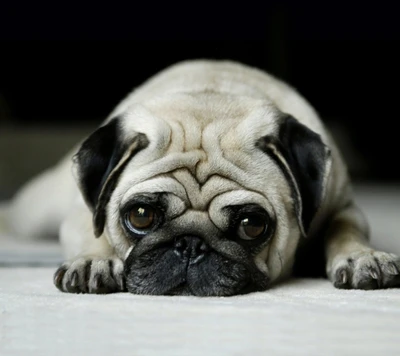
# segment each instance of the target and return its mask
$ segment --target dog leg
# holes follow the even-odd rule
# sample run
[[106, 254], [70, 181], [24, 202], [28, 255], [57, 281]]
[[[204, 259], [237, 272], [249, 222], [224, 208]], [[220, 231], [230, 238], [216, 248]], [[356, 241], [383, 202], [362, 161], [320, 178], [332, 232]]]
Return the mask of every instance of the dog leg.
[[341, 211], [334, 217], [329, 225], [327, 232], [325, 246], [325, 251], [327, 260], [326, 269], [328, 277], [337, 288], [358, 289], [372, 289], [393, 287], [400, 285], [400, 257], [393, 254], [377, 251], [370, 247], [368, 240], [368, 227], [363, 215], [357, 207], [352, 204]]
[[72, 210], [60, 228], [60, 237], [67, 260], [67, 261], [60, 266], [54, 275], [54, 283], [58, 289], [64, 292], [77, 293], [89, 293], [100, 294], [124, 291], [123, 263], [121, 259], [116, 256], [113, 249], [109, 244], [104, 235], [95, 238], [92, 225], [92, 215], [83, 202], [79, 202]]

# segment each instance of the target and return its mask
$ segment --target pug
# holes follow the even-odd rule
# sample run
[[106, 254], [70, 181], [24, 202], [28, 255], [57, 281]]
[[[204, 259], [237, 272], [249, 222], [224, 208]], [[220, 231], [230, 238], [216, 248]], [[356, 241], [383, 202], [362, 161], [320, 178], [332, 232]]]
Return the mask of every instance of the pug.
[[399, 286], [400, 259], [395, 255], [374, 250], [368, 243], [368, 226], [362, 213], [355, 204], [345, 163], [332, 138], [311, 105], [289, 85], [261, 70], [230, 61], [195, 60], [176, 64], [157, 74], [127, 96], [100, 126], [55, 167], [44, 173], [22, 189], [13, 202], [9, 218], [18, 234], [33, 236], [59, 230], [66, 260], [54, 273], [54, 284], [60, 291], [74, 293], [107, 293], [125, 291], [137, 294], [162, 295], [228, 296], [264, 290], [289, 276], [299, 274], [314, 275], [325, 274], [337, 288], [372, 289]]

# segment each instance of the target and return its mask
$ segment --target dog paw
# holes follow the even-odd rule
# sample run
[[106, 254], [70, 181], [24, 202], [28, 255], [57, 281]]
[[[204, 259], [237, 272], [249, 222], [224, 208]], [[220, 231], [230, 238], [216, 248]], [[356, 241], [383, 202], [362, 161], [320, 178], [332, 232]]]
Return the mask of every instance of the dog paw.
[[57, 288], [63, 292], [76, 293], [84, 293], [101, 294], [117, 292], [125, 290], [123, 272], [123, 262], [118, 258], [103, 259], [84, 257], [80, 257], [75, 260], [62, 264], [57, 270], [54, 275], [54, 283]]
[[332, 267], [328, 272], [328, 276], [331, 280], [335, 287], [345, 289], [361, 289], [365, 290], [374, 289], [395, 287], [400, 285], [400, 257], [389, 253], [373, 251], [357, 252], [344, 256], [337, 257], [333, 260]]

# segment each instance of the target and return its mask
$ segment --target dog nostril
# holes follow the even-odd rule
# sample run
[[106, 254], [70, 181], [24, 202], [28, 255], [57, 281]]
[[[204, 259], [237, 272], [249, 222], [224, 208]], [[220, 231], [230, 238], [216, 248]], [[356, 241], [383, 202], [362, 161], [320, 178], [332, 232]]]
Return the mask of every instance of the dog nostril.
[[200, 253], [204, 253], [209, 251], [209, 247], [206, 243], [202, 242], [199, 248], [200, 252]]
[[174, 252], [181, 258], [185, 258], [188, 256], [189, 252], [189, 247], [187, 242], [184, 238], [180, 238], [174, 245]]
[[190, 264], [194, 264], [197, 263], [205, 257], [205, 255], [209, 250], [209, 246], [201, 239], [197, 237], [193, 236], [185, 236], [175, 242], [174, 247], [174, 251], [181, 259], [185, 261], [190, 260]]
[[191, 241], [191, 246], [192, 248], [190, 256], [190, 264], [193, 265], [198, 263], [204, 259], [206, 255], [209, 250], [209, 246], [201, 239], [194, 237]]
[[175, 244], [175, 248], [180, 251], [183, 251], [187, 246], [186, 241], [182, 239], [178, 240]]

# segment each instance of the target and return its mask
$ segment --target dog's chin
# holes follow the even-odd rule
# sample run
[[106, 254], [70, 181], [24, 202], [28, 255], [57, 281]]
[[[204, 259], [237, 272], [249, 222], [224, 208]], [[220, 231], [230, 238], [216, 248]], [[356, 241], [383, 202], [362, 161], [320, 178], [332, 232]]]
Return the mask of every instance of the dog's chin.
[[249, 268], [244, 264], [234, 261], [215, 252], [208, 253], [210, 254], [200, 262], [195, 264], [179, 259], [171, 249], [165, 248], [160, 248], [137, 256], [129, 256], [126, 262], [125, 269], [126, 286], [128, 291], [135, 294], [160, 295], [183, 295], [206, 296], [229, 296], [247, 293], [265, 288], [260, 288], [252, 279], [252, 274]]

